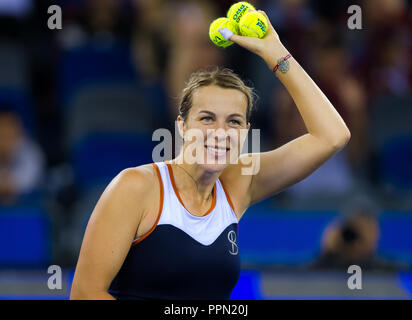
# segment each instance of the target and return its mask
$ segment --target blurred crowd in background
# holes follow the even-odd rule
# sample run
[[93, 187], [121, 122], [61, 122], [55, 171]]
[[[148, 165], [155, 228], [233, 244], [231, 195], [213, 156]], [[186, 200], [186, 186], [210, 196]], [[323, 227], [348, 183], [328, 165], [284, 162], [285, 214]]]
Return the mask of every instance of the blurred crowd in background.
[[[292, 99], [262, 59], [235, 44], [225, 49], [214, 46], [208, 36], [209, 22], [225, 14], [233, 0], [190, 1], [176, 0], [1, 0], [0, 5], [0, 203], [3, 208], [36, 204], [46, 207], [52, 219], [54, 261], [72, 266], [75, 262], [87, 220], [100, 194], [109, 181], [124, 168], [152, 162], [152, 149], [158, 142], [152, 140], [153, 130], [167, 127], [173, 134], [180, 93], [191, 73], [202, 68], [209, 68], [217, 65], [230, 68], [256, 89], [258, 95], [257, 110], [252, 118], [251, 127], [261, 129], [261, 151], [273, 149], [305, 133], [306, 129]], [[349, 255], [367, 257], [375, 251], [379, 232], [376, 217], [379, 210], [412, 210], [412, 2], [405, 0], [328, 1], [324, 0], [258, 0], [249, 2], [267, 13], [282, 42], [327, 96], [348, 125], [353, 137], [346, 147], [308, 178], [265, 202], [272, 209], [318, 210], [343, 208], [350, 203], [362, 203], [362, 210], [353, 205], [352, 215], [361, 210], [360, 218], [351, 220], [350, 226], [333, 222], [325, 231], [323, 243], [325, 254], [318, 263], [325, 264], [336, 256], [340, 243], [351, 243], [365, 235], [367, 248], [350, 249]], [[51, 15], [46, 12], [50, 4], [62, 7], [63, 21], [62, 30], [49, 30], [47, 22]], [[358, 4], [362, 10], [362, 30], [349, 30], [347, 23], [349, 16], [347, 7]]]

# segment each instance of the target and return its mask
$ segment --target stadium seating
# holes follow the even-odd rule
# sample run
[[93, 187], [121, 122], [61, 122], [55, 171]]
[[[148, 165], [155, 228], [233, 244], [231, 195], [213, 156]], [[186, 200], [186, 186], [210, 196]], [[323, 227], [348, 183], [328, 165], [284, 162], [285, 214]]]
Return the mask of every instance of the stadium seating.
[[390, 188], [400, 192], [408, 190], [412, 190], [412, 167], [410, 164], [412, 160], [412, 127], [411, 123], [412, 115], [412, 94], [400, 96], [384, 96], [379, 98], [373, 107], [371, 121], [371, 131], [370, 135], [371, 139], [371, 144], [377, 156], [378, 166], [378, 173], [382, 183]]
[[7, 42], [2, 41], [0, 45], [0, 106], [5, 105], [14, 109], [21, 117], [26, 130], [31, 134], [35, 132], [35, 125], [33, 103], [29, 89], [29, 71], [28, 58], [22, 46]]
[[134, 167], [143, 164], [152, 162], [152, 152], [154, 143], [150, 136], [119, 133], [94, 133], [86, 136], [77, 143], [74, 148], [71, 156], [74, 169], [76, 183], [81, 188], [87, 188], [95, 185], [108, 183], [114, 176], [122, 170], [129, 167]]
[[0, 87], [4, 87], [12, 89], [17, 89], [26, 90], [29, 86], [28, 82], [30, 78], [28, 76], [29, 69], [28, 58], [22, 46], [10, 42], [0, 41]]
[[[321, 236], [326, 226], [340, 214], [336, 211], [283, 210], [279, 211], [262, 207], [256, 209], [252, 207], [246, 212], [239, 225], [239, 244], [242, 262], [246, 265], [259, 266], [295, 266], [309, 263], [318, 257], [320, 252]], [[389, 260], [412, 265], [412, 221], [412, 211], [385, 211], [379, 216], [380, 236], [378, 247], [378, 256]]]
[[0, 268], [42, 268], [49, 265], [51, 259], [51, 250], [52, 242], [50, 218], [47, 212], [40, 206], [30, 206], [0, 206], [0, 240], [3, 245], [0, 254]]
[[81, 46], [65, 51], [62, 55], [60, 60], [58, 73], [59, 75], [59, 95], [64, 108], [72, 96], [76, 91], [89, 84], [126, 83], [133, 83], [136, 78], [136, 73], [131, 58], [129, 47], [122, 43], [118, 42], [111, 44], [104, 44], [92, 41]]
[[143, 92], [133, 85], [116, 84], [106, 85], [91, 84], [77, 92], [73, 98], [66, 111], [65, 124], [65, 140], [66, 148], [70, 148], [82, 137], [91, 133], [102, 132], [123, 132], [139, 134], [145, 134], [151, 131], [152, 127], [149, 125], [155, 121]]

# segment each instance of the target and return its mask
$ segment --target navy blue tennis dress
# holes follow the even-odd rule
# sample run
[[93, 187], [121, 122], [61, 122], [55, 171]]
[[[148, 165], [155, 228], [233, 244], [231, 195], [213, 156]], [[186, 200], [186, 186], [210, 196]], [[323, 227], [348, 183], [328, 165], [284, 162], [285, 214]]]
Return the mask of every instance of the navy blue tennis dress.
[[212, 206], [204, 216], [195, 216], [185, 209], [176, 188], [170, 164], [163, 162], [152, 163], [158, 176], [161, 188], [160, 207], [157, 219], [151, 230], [144, 235], [134, 240], [121, 268], [112, 282], [108, 292], [118, 299], [229, 299], [232, 291], [238, 280], [240, 273], [240, 258], [237, 240], [238, 236], [238, 221], [233, 209], [232, 203], [218, 178], [213, 189], [213, 199]]

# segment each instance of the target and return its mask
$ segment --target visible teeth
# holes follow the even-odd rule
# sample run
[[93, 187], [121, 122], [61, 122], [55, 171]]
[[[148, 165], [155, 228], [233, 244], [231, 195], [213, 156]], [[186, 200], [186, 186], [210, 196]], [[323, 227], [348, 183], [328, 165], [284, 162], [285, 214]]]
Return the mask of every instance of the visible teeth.
[[210, 147], [206, 147], [209, 149], [215, 152], [226, 152], [226, 148], [220, 148]]

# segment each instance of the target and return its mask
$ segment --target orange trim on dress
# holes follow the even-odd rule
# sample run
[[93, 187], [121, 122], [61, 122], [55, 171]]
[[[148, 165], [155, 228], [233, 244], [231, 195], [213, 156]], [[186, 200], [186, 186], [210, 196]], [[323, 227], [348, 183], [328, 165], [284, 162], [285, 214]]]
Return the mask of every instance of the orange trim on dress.
[[143, 240], [153, 232], [157, 225], [161, 216], [163, 206], [163, 202], [164, 194], [163, 185], [160, 172], [158, 166], [154, 163], [152, 163], [153, 167], [157, 170], [155, 170], [160, 184], [160, 206], [158, 211], [158, 215], [156, 220], [154, 224], [150, 230], [144, 235], [136, 239], [132, 242], [132, 246], [134, 246], [141, 242]]
[[[182, 200], [177, 189], [173, 175], [172, 170], [172, 169], [169, 163], [166, 163], [171, 181], [174, 191], [178, 199], [182, 205], [190, 214], [194, 216], [199, 217], [199, 216], [194, 215], [190, 213], [184, 205]], [[209, 209], [204, 215], [200, 216], [201, 217], [203, 217], [209, 214], [214, 208], [216, 204], [216, 182], [213, 189], [213, 198], [211, 207]]]

